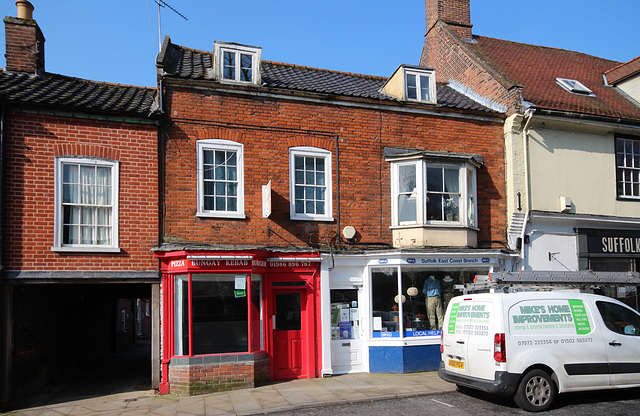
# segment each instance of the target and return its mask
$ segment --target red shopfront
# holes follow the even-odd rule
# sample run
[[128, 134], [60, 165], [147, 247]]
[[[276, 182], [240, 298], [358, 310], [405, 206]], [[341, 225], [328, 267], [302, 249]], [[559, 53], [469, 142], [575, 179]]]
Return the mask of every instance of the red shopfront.
[[156, 256], [160, 259], [163, 277], [162, 296], [163, 313], [162, 330], [163, 340], [161, 394], [195, 394], [253, 387], [274, 380], [317, 377], [319, 373], [320, 353], [320, 259], [317, 253], [281, 253], [258, 250], [238, 251], [157, 251]]

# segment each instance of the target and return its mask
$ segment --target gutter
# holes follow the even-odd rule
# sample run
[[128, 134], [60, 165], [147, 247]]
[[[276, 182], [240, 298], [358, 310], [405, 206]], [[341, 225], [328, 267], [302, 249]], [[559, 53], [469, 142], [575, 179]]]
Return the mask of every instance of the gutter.
[[621, 123], [635, 127], [640, 128], [640, 119], [637, 120], [619, 117], [614, 117], [602, 116], [556, 110], [535, 108], [539, 114], [547, 116], [556, 117], [563, 120], [572, 119], [577, 122], [590, 121], [609, 126], [619, 129]]

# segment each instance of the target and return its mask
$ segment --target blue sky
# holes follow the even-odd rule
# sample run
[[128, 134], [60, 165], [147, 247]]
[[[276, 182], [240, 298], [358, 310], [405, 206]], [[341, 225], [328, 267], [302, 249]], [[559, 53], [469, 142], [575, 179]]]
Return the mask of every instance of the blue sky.
[[[390, 76], [399, 64], [418, 64], [425, 32], [424, 0], [186, 0], [165, 0], [189, 20], [184, 19], [166, 7], [160, 9], [162, 36], [169, 35], [174, 43], [201, 50], [213, 50], [213, 40], [235, 42], [262, 47], [262, 59], [321, 68], [373, 75]], [[45, 36], [46, 71], [99, 81], [144, 86], [156, 86], [155, 57], [159, 50], [158, 7], [154, 0], [30, 0], [35, 7], [34, 16]], [[538, 0], [530, 2], [513, 0], [471, 0], [471, 17], [474, 34], [532, 44], [568, 49], [622, 62], [628, 61], [640, 55], [640, 49], [632, 46], [637, 37], [637, 22], [640, 15], [640, 0]], [[0, 0], [2, 16], [16, 16], [15, 0]], [[1, 43], [4, 56], [4, 29]]]

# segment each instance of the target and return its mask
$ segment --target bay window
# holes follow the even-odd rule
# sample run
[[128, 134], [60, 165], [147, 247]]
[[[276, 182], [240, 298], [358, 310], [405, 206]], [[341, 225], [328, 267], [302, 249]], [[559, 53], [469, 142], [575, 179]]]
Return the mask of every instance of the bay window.
[[444, 159], [431, 158], [415, 154], [410, 157], [386, 157], [391, 162], [392, 214], [392, 226], [453, 226], [476, 227], [476, 169], [478, 165], [470, 157], [466, 160], [458, 158]]

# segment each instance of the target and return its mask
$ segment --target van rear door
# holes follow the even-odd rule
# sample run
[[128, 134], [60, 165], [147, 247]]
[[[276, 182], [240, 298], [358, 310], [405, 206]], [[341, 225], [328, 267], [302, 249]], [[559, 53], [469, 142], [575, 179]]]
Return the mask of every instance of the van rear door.
[[446, 325], [444, 329], [443, 340], [444, 349], [442, 358], [444, 362], [446, 370], [459, 374], [493, 380], [495, 369], [493, 355], [495, 323], [495, 307], [494, 300], [485, 299], [480, 295], [455, 297], [445, 317]]
[[484, 379], [491, 380], [495, 379], [496, 363], [494, 356], [495, 335], [498, 331], [504, 333], [504, 329], [498, 330], [502, 321], [502, 309], [497, 307], [496, 304], [499, 300], [495, 297], [490, 301], [480, 294], [475, 298], [470, 311], [468, 313], [469, 327], [469, 334], [467, 346], [467, 354], [469, 365], [469, 372], [472, 376]]
[[465, 375], [469, 375], [469, 367], [467, 353], [469, 334], [465, 327], [464, 320], [458, 320], [458, 314], [461, 308], [464, 310], [472, 305], [472, 300], [461, 297], [455, 297], [449, 303], [445, 317], [442, 338], [443, 348], [442, 359], [446, 370], [456, 374]]

